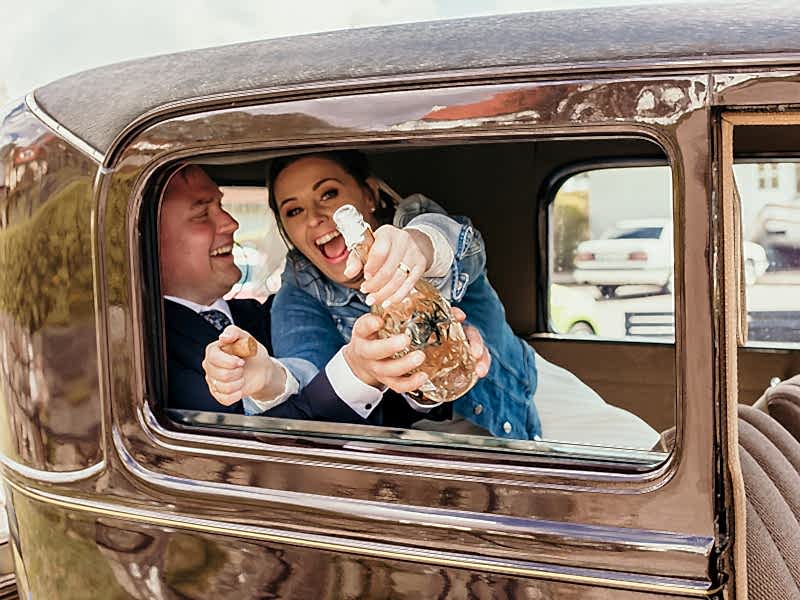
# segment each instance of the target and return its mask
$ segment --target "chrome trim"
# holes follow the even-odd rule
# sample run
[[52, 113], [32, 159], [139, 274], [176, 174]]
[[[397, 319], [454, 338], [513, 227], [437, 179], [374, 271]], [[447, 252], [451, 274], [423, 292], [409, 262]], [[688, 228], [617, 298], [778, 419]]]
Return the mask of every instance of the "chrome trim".
[[373, 558], [399, 560], [438, 566], [472, 570], [570, 583], [658, 593], [675, 594], [696, 597], [708, 597], [718, 593], [721, 588], [709, 589], [702, 581], [688, 582], [669, 577], [654, 577], [655, 582], [624, 578], [624, 574], [605, 570], [582, 570], [570, 567], [539, 563], [442, 552], [384, 543], [365, 542], [361, 540], [283, 530], [272, 528], [225, 523], [209, 519], [168, 515], [152, 510], [127, 507], [123, 509], [104, 502], [66, 497], [40, 490], [26, 487], [11, 480], [5, 480], [13, 489], [33, 500], [70, 510], [95, 513], [103, 516], [163, 527], [189, 530], [336, 552], [342, 552]]
[[25, 102], [28, 108], [36, 117], [61, 138], [96, 162], [98, 165], [102, 165], [105, 155], [74, 133], [59, 123], [52, 117], [37, 103], [33, 91], [25, 96]]
[[152, 120], [162, 120], [191, 108], [200, 111], [235, 107], [240, 104], [269, 103], [322, 97], [338, 93], [352, 95], [368, 92], [397, 91], [432, 86], [462, 86], [513, 83], [522, 79], [529, 82], [547, 77], [553, 83], [582, 76], [601, 75], [609, 78], [636, 73], [646, 76], [659, 76], [665, 71], [679, 72], [683, 75], [689, 76], [737, 67], [749, 72], [758, 67], [784, 68], [800, 66], [800, 53], [784, 55], [765, 54], [748, 56], [730, 55], [715, 56], [711, 61], [707, 56], [673, 60], [651, 61], [643, 59], [614, 62], [610, 61], [591, 63], [559, 63], [542, 66], [520, 66], [505, 68], [489, 67], [439, 72], [388, 76], [384, 75], [348, 80], [313, 82], [242, 91], [232, 91], [169, 102], [148, 110], [135, 118], [116, 135], [106, 150], [105, 158], [108, 162], [114, 159], [122, 142], [135, 130]]
[[106, 464], [105, 459], [89, 467], [79, 470], [58, 472], [41, 470], [26, 466], [13, 460], [4, 454], [0, 453], [0, 463], [5, 468], [26, 479], [53, 484], [58, 484], [73, 483], [85, 480], [94, 477], [105, 470]]
[[[498, 445], [484, 444], [486, 437], [419, 430], [405, 430], [371, 425], [369, 431], [373, 437], [366, 437], [362, 425], [334, 423], [335, 429], [326, 430], [329, 423], [311, 421], [297, 428], [297, 420], [268, 417], [198, 413], [192, 424], [202, 426], [227, 425], [261, 433], [296, 434], [311, 436], [326, 433], [338, 436], [353, 436], [340, 449], [297, 447], [236, 438], [234, 447], [229, 437], [223, 437], [197, 429], [190, 433], [166, 429], [159, 423], [148, 404], [142, 402], [139, 407], [140, 427], [149, 432], [153, 444], [177, 453], [195, 452], [215, 456], [225, 455], [232, 447], [238, 456], [255, 457], [240, 452], [244, 450], [258, 451], [273, 450], [298, 457], [297, 462], [317, 465], [319, 460], [354, 458], [360, 463], [376, 464], [389, 462], [394, 466], [416, 467], [450, 472], [455, 468], [492, 473], [497, 482], [504, 476], [520, 476], [542, 473], [568, 475], [571, 481], [568, 489], [574, 488], [572, 480], [595, 482], [598, 478], [596, 470], [574, 468], [566, 473], [562, 467], [516, 464], [494, 464], [487, 456], [483, 462], [461, 460], [455, 455], [449, 455], [447, 459], [394, 455], [389, 459], [385, 456], [371, 454], [376, 446], [401, 442], [413, 444], [418, 449], [429, 443], [444, 445], [450, 443], [449, 448], [463, 453], [490, 452], [517, 449], [529, 454], [507, 454], [509, 459], [524, 459], [538, 452], [550, 459], [569, 458], [596, 461], [593, 466], [605, 460], [620, 467], [620, 471], [603, 470], [604, 481], [611, 477], [618, 482], [628, 482], [651, 486], [670, 454], [661, 452], [561, 443], [556, 441], [500, 440]], [[621, 469], [636, 463], [647, 471], [625, 471]], [[476, 476], [463, 479], [485, 483], [485, 477]], [[198, 446], [198, 441], [213, 449]], [[341, 463], [330, 463], [341, 468]], [[617, 449], [620, 455], [611, 455]], [[268, 418], [269, 426], [263, 423]]]
[[[402, 521], [406, 523], [476, 531], [487, 530], [512, 532], [516, 535], [551, 535], [564, 524], [553, 521], [506, 517], [500, 522], [495, 515], [464, 511], [441, 509], [430, 509], [418, 506], [408, 507], [384, 502], [354, 498], [333, 497], [310, 493], [285, 490], [267, 490], [253, 486], [201, 481], [155, 472], [138, 463], [125, 447], [121, 433], [115, 428], [113, 432], [114, 442], [122, 463], [140, 481], [166, 490], [171, 494], [178, 492], [193, 494], [201, 493], [229, 500], [233, 497], [292, 506], [300, 506], [314, 510], [333, 512], [347, 518], [354, 515], [384, 521]], [[664, 532], [640, 531], [639, 537], [619, 541], [619, 545], [638, 550], [654, 550], [660, 552], [678, 552], [703, 556], [713, 543], [713, 539]], [[617, 529], [604, 526], [574, 524], [571, 530], [584, 544], [609, 543], [609, 537]], [[224, 453], [231, 458], [236, 458], [236, 453]], [[320, 463], [320, 467], [333, 466]]]

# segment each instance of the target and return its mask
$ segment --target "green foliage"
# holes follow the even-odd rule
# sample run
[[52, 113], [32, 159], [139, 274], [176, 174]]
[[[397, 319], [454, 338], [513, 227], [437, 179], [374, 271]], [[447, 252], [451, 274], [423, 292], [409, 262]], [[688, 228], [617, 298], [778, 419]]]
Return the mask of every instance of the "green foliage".
[[554, 258], [554, 272], [568, 272], [574, 270], [574, 257], [576, 249], [579, 243], [589, 238], [590, 233], [588, 209], [588, 194], [584, 192], [559, 192], [555, 199], [553, 212]]
[[165, 554], [164, 579], [168, 586], [184, 594], [188, 597], [200, 597], [226, 563], [226, 557], [223, 551], [217, 547], [217, 544], [207, 538], [189, 534], [177, 532], [170, 536]]
[[0, 291], [0, 310], [14, 318], [19, 325], [31, 331], [36, 331], [46, 325], [65, 325], [90, 318], [93, 310], [93, 303], [90, 218], [91, 214], [91, 179], [85, 177], [74, 181], [56, 193], [36, 211], [30, 219], [0, 231], [0, 271], [3, 275]]
[[19, 525], [21, 553], [25, 558], [25, 572], [34, 598], [56, 598], [67, 600], [93, 598], [103, 598], [109, 600], [122, 600], [130, 597], [119, 584], [111, 567], [115, 558], [112, 552], [110, 557], [103, 554], [95, 541], [96, 527], [86, 514], [68, 514], [45, 505], [35, 503], [18, 493], [14, 498], [14, 507]]
[[[30, 219], [0, 231], [0, 310], [15, 319], [20, 326], [32, 332], [47, 326], [66, 326], [91, 319], [94, 309], [91, 221], [92, 215], [92, 179], [83, 175], [55, 193], [35, 211]], [[126, 300], [128, 281], [126, 219], [131, 176], [116, 175], [108, 192], [109, 203], [104, 219], [105, 225], [104, 250], [107, 297], [109, 304], [120, 304]]]

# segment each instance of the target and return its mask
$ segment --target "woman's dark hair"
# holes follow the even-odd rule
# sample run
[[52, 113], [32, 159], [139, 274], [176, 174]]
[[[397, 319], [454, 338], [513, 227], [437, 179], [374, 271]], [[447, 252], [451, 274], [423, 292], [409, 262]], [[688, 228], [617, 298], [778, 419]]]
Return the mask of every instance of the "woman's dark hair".
[[[269, 205], [275, 216], [280, 231], [285, 241], [290, 242], [281, 222], [276, 198], [273, 192], [276, 180], [283, 170], [298, 160], [309, 157], [317, 157], [332, 161], [338, 165], [355, 180], [358, 184], [372, 193], [367, 183], [367, 179], [373, 175], [366, 155], [356, 150], [336, 150], [325, 152], [294, 155], [277, 157], [271, 161], [268, 177]], [[376, 204], [375, 218], [380, 223], [391, 223], [394, 213], [394, 203], [390, 196], [379, 189], [378, 196], [375, 200]]]

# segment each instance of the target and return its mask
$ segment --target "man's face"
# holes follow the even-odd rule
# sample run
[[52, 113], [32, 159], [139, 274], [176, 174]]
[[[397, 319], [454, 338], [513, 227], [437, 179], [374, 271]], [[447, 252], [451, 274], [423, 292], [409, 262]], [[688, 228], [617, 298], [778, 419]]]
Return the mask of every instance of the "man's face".
[[181, 297], [207, 306], [224, 295], [239, 279], [241, 274], [233, 259], [233, 234], [239, 225], [221, 206], [222, 193], [210, 178], [198, 166], [189, 166], [182, 169], [173, 176], [165, 189], [160, 213], [159, 236], [162, 292], [166, 295]]

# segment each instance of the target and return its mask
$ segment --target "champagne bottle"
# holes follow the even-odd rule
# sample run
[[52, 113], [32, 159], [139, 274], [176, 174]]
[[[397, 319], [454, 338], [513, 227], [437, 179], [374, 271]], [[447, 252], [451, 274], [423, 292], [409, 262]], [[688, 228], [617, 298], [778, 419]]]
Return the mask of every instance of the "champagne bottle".
[[[449, 302], [427, 281], [420, 279], [404, 299], [385, 307], [373, 305], [371, 311], [383, 319], [384, 325], [378, 336], [383, 338], [402, 333], [408, 334], [411, 340], [410, 346], [395, 356], [400, 357], [411, 351], [421, 349], [427, 358], [418, 369], [427, 375], [428, 381], [418, 390], [409, 394], [417, 400], [427, 399], [432, 402], [450, 402], [464, 395], [476, 383], [475, 362], [470, 354], [468, 342], [461, 324], [452, 317]], [[333, 219], [349, 250], [356, 253], [362, 265], [366, 264], [370, 249], [374, 241], [373, 232], [359, 211], [352, 205], [344, 205], [335, 211]]]

